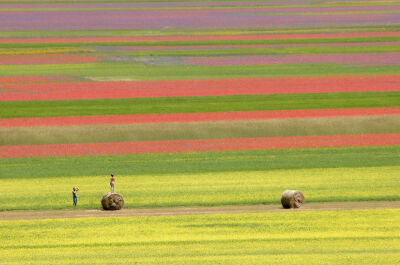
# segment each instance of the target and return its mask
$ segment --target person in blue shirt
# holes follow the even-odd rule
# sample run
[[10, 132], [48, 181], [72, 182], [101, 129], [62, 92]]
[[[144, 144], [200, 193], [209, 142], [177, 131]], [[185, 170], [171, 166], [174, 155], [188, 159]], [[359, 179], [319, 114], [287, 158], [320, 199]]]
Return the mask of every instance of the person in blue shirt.
[[77, 192], [80, 190], [78, 189], [80, 188], [76, 187], [77, 188], [73, 187], [73, 193], [72, 191], [73, 195], [73, 204], [76, 208], [77, 204], [78, 198], [77, 196]]

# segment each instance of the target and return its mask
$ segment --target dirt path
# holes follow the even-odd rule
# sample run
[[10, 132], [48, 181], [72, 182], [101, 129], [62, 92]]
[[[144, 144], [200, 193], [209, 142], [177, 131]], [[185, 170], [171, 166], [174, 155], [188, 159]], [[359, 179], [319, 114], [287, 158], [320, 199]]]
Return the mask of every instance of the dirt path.
[[287, 210], [282, 208], [281, 204], [257, 205], [218, 206], [214, 207], [185, 207], [163, 208], [141, 209], [126, 209], [118, 211], [105, 211], [97, 209], [85, 210], [76, 209], [70, 210], [27, 210], [5, 211], [0, 212], [0, 220], [22, 220], [45, 219], [75, 218], [96, 217], [134, 216], [171, 216], [188, 215], [211, 214], [221, 214], [228, 213], [232, 214], [243, 213], [283, 212], [304, 211], [325, 211], [346, 210], [369, 209], [393, 209], [400, 208], [400, 201], [389, 201], [375, 202], [370, 201], [366, 202], [339, 202], [317, 203], [308, 203], [299, 209], [291, 209]]

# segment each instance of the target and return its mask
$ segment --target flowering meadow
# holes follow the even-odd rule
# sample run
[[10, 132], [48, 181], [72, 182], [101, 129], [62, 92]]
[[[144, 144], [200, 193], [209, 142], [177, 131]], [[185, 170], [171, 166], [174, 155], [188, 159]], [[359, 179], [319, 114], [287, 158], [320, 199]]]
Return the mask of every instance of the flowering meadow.
[[[382, 209], [363, 209], [277, 213], [252, 213], [162, 217], [115, 217], [91, 218], [90, 211], [99, 211], [101, 196], [109, 191], [109, 174], [115, 174], [117, 192], [124, 196], [126, 212], [139, 208], [262, 205], [278, 205], [284, 189], [299, 189], [305, 194], [306, 203], [337, 203], [380, 202], [395, 205], [400, 199], [400, 1], [288, 0], [223, 1], [101, 0], [0, 0], [0, 185], [0, 264], [254, 264], [400, 264], [399, 205]], [[71, 190], [75, 185], [80, 187], [77, 211], [85, 211], [81, 219], [59, 219], [54, 210], [62, 210], [66, 218], [72, 206]], [[42, 211], [47, 220], [11, 220], [3, 216], [10, 212]]]

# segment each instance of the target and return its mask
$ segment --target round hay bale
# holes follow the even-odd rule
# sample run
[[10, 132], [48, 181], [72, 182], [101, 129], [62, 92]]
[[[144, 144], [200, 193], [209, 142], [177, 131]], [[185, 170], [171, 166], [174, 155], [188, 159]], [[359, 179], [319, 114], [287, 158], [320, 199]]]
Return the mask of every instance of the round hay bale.
[[292, 208], [299, 208], [304, 204], [305, 200], [305, 198], [302, 192], [295, 190], [285, 190], [282, 195], [281, 200], [282, 206], [287, 209]]
[[124, 200], [122, 195], [116, 193], [112, 193], [110, 192], [106, 194], [102, 197], [101, 203], [104, 210], [119, 210], [123, 208], [124, 204]]

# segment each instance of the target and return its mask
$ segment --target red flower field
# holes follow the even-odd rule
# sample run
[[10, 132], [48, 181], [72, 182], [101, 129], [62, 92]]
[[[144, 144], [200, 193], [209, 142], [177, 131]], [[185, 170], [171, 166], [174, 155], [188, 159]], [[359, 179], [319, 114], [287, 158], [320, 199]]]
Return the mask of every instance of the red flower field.
[[400, 76], [396, 75], [382, 75], [380, 76], [339, 76], [260, 78], [219, 79], [193, 80], [132, 81], [121, 81], [99, 82], [90, 81], [78, 82], [58, 82], [36, 83], [0, 83], [0, 95], [2, 101], [27, 100], [58, 100], [81, 99], [116, 98], [165, 97], [200, 96], [238, 95], [276, 94], [299, 93], [353, 92], [382, 91], [400, 91]]
[[367, 134], [365, 135], [344, 135], [322, 136], [303, 136], [281, 137], [245, 138], [223, 139], [185, 140], [155, 141], [131, 142], [107, 143], [58, 144], [48, 145], [30, 145], [8, 146], [0, 146], [0, 158], [41, 157], [74, 156], [97, 155], [140, 154], [151, 153], [181, 153], [200, 152], [223, 151], [248, 150], [277, 149], [314, 148], [339, 147], [374, 146], [381, 146], [400, 145], [400, 134]]

